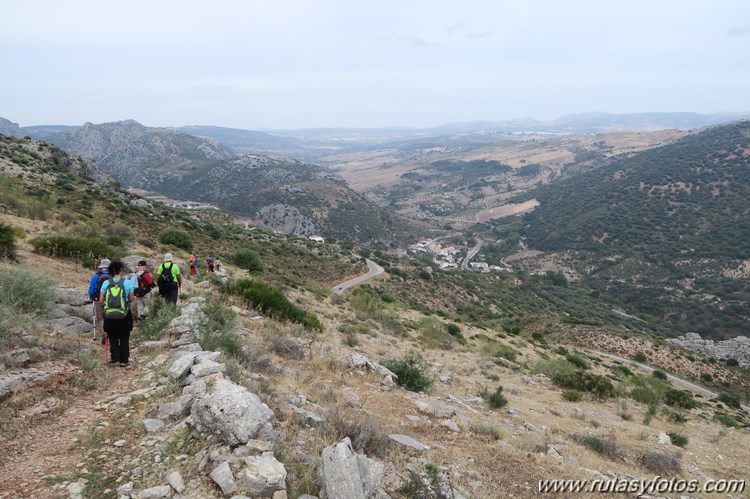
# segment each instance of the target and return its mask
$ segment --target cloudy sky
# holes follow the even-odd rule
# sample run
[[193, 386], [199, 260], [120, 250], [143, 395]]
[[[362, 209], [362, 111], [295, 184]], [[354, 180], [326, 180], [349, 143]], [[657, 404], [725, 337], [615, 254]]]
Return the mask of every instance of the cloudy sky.
[[332, 127], [433, 126], [448, 123], [528, 117], [549, 121], [565, 114], [599, 111], [614, 113], [688, 111], [701, 113], [750, 111], [750, 0], [633, 0], [626, 2], [599, 0], [133, 0], [119, 2], [94, 0], [5, 0], [0, 11], [0, 116], [24, 126], [44, 124], [77, 125], [131, 119], [148, 126], [212, 125], [249, 129]]

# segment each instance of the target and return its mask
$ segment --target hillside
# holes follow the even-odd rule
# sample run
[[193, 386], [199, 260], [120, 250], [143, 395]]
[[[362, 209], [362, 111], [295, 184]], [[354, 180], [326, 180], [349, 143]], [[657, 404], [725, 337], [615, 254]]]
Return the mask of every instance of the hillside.
[[145, 127], [132, 119], [118, 122], [98, 124], [87, 123], [80, 127], [71, 128], [48, 136], [47, 140], [71, 154], [96, 161], [101, 171], [110, 175], [122, 185], [126, 187], [150, 187], [157, 191], [159, 184], [203, 166], [222, 160], [231, 158], [233, 154], [227, 147], [213, 140], [184, 134], [172, 129]]
[[396, 234], [408, 228], [408, 223], [385, 211], [354, 192], [338, 177], [317, 166], [290, 159], [276, 159], [265, 156], [244, 155], [231, 160], [219, 162], [163, 184], [162, 192], [178, 197], [211, 203], [231, 212], [250, 217], [257, 223], [272, 229], [297, 235], [308, 235], [319, 234], [331, 238], [385, 245], [393, 241]]
[[449, 143], [425, 139], [418, 143], [324, 156], [319, 161], [340, 174], [353, 189], [366, 195], [400, 214], [437, 224], [449, 223], [455, 227], [465, 228], [475, 223], [479, 212], [503, 205], [521, 192], [591, 169], [603, 159], [653, 148], [684, 136], [687, 132], [675, 129], [649, 133], [629, 132], [574, 136], [557, 136], [531, 133], [521, 134], [497, 134], [491, 143]]
[[[623, 317], [574, 284], [566, 284], [552, 275], [443, 273], [419, 257], [386, 255], [347, 243], [318, 244], [293, 236], [234, 226], [226, 212], [188, 212], [153, 203], [74, 174], [80, 161], [42, 143], [0, 136], [0, 248], [14, 250], [0, 262], [0, 434], [0, 493], [13, 497], [151, 497], [155, 495], [206, 498], [242, 493], [264, 497], [331, 493], [338, 486], [365, 488], [380, 497], [410, 498], [480, 497], [538, 497], [540, 479], [648, 480], [656, 476], [695, 481], [700, 487], [714, 479], [743, 480], [750, 475], [750, 416], [739, 407], [750, 395], [748, 370], [681, 350], [640, 332], [637, 319]], [[156, 299], [152, 315], [134, 329], [132, 369], [107, 368], [100, 346], [90, 340], [90, 304], [82, 299], [95, 261], [103, 255], [158, 264], [164, 252], [171, 251], [182, 266], [191, 250], [221, 258], [222, 272], [185, 281], [177, 310]], [[238, 441], [240, 416], [218, 426], [201, 408], [236, 413], [256, 399], [274, 414], [264, 429]], [[334, 487], [325, 470], [333, 448], [347, 437], [360, 456]], [[331, 287], [365, 271], [365, 254], [385, 267], [387, 273], [350, 292], [334, 294]], [[692, 393], [666, 372], [700, 385], [703, 391]], [[644, 372], [631, 358], [666, 371]], [[565, 497], [601, 497], [599, 493], [567, 493]], [[55, 301], [47, 295], [59, 286], [66, 288]], [[188, 238], [163, 238], [176, 229]], [[48, 163], [55, 153], [62, 158], [55, 169]], [[221, 395], [229, 405], [218, 406], [212, 395]], [[41, 244], [54, 235], [58, 245]]]
[[750, 121], [711, 128], [668, 145], [602, 162], [598, 168], [531, 192], [529, 196], [540, 200], [541, 206], [525, 216], [520, 231], [529, 247], [548, 253], [566, 254], [568, 262], [595, 288], [634, 313], [669, 323], [684, 332], [695, 331], [710, 337], [729, 337], [746, 334], [745, 322], [750, 315], [750, 297], [745, 282], [748, 274], [746, 262], [750, 256], [750, 138]]

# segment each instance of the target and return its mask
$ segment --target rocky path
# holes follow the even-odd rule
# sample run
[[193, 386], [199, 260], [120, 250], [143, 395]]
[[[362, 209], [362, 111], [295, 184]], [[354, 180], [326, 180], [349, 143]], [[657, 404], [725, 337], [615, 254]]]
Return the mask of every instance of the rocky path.
[[[92, 432], [97, 422], [106, 419], [107, 415], [100, 403], [115, 394], [131, 390], [142, 373], [136, 365], [129, 369], [105, 366], [103, 357], [93, 360], [101, 365], [88, 366], [91, 371], [72, 373], [51, 390], [47, 387], [36, 387], [32, 389], [46, 391], [49, 396], [30, 409], [41, 408], [35, 412], [23, 411], [15, 415], [13, 425], [18, 428], [10, 434], [0, 435], [0, 468], [3, 472], [0, 476], [0, 498], [38, 498], [69, 497], [69, 493], [63, 486], [66, 481], [75, 482], [80, 478], [87, 479], [93, 471], [90, 464], [82, 461], [83, 457], [93, 437]], [[88, 375], [96, 378], [85, 381]], [[43, 414], [48, 408], [49, 414]], [[69, 392], [75, 390], [75, 395]]]

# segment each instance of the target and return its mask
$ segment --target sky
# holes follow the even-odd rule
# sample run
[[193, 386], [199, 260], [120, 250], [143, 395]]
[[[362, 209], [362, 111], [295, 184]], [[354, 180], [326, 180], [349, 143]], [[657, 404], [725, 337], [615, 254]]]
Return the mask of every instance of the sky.
[[625, 113], [656, 112], [750, 112], [750, 0], [633, 0], [626, 2], [602, 0], [136, 0], [121, 1], [79, 0], [0, 0], [0, 116], [21, 125], [77, 125], [133, 119], [147, 126], [210, 125], [255, 130], [333, 127], [428, 127], [457, 122], [496, 121], [529, 117], [545, 122], [565, 115], [592, 112]]

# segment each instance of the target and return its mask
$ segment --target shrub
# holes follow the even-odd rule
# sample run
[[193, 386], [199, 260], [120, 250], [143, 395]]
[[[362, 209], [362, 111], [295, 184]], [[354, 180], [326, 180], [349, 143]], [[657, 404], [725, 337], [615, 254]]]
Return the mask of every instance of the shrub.
[[561, 373], [553, 376], [552, 381], [559, 386], [566, 388], [593, 393], [596, 398], [602, 399], [611, 397], [614, 393], [614, 387], [611, 382], [602, 376], [586, 372], [582, 370], [578, 370], [574, 372], [566, 374]]
[[727, 359], [726, 360], [726, 365], [730, 367], [735, 367], [739, 366], [739, 362], [738, 359], [734, 358], [729, 358]]
[[315, 330], [322, 331], [323, 327], [315, 315], [309, 313], [294, 305], [276, 288], [268, 284], [256, 280], [244, 279], [236, 282], [236, 287], [243, 298], [247, 300], [258, 310], [268, 315], [281, 319], [289, 320]]
[[652, 376], [659, 379], [667, 381], [667, 375], [664, 371], [657, 369], [656, 369], [652, 371]]
[[391, 359], [384, 361], [383, 365], [399, 377], [396, 381], [398, 385], [403, 387], [410, 391], [419, 392], [429, 389], [432, 385], [433, 381], [427, 374], [428, 367], [417, 353], [412, 352], [399, 359]]
[[657, 406], [654, 404], [650, 405], [644, 417], [643, 424], [647, 426], [650, 425], [651, 422], [654, 416], [656, 415], [657, 411]]
[[644, 363], [648, 361], [648, 357], [643, 353], [639, 352], [637, 353], [631, 357], [632, 359], [633, 360], [640, 363]]
[[672, 444], [676, 446], [683, 447], [688, 444], [688, 437], [678, 433], [674, 432], [668, 432], [669, 437]]
[[28, 323], [31, 319], [30, 315], [37, 316], [44, 315], [49, 309], [54, 300], [54, 292], [49, 282], [44, 278], [34, 273], [30, 269], [23, 267], [9, 267], [0, 272], [0, 349], [7, 347], [10, 343], [10, 333]]
[[504, 430], [498, 425], [491, 423], [477, 423], [473, 422], [469, 424], [469, 431], [474, 434], [488, 436], [494, 440], [500, 440], [504, 438], [505, 434]]
[[430, 348], [437, 348], [446, 350], [452, 348], [455, 342], [460, 340], [448, 334], [445, 323], [435, 317], [423, 317], [420, 321], [418, 326], [421, 333], [419, 337], [421, 343]]
[[503, 343], [499, 343], [494, 349], [492, 353], [492, 357], [499, 357], [504, 358], [512, 362], [516, 360], [518, 353], [516, 350], [509, 345]]
[[500, 408], [505, 406], [508, 402], [507, 398], [503, 395], [503, 387], [499, 385], [495, 392], [491, 395], [488, 400], [490, 407], [495, 408]]
[[172, 245], [187, 251], [192, 251], [193, 247], [193, 242], [189, 234], [185, 231], [174, 228], [169, 228], [160, 232], [158, 238], [161, 244]]
[[567, 354], [565, 357], [569, 362], [578, 368], [586, 370], [590, 367], [586, 359], [582, 355], [578, 354]]
[[133, 339], [135, 343], [139, 343], [143, 341], [161, 339], [162, 334], [173, 319], [180, 315], [179, 310], [177, 306], [162, 299], [152, 299], [151, 304], [151, 311], [147, 320], [141, 322], [138, 328], [134, 330]]
[[701, 375], [701, 379], [704, 381], [709, 383], [713, 382], [713, 376], [709, 373], [702, 373]]
[[692, 409], [698, 406], [698, 402], [693, 397], [691, 393], [687, 391], [675, 389], [669, 389], [664, 396], [664, 401], [667, 405], [681, 407], [687, 409]]
[[335, 440], [339, 441], [348, 436], [355, 451], [377, 456], [384, 457], [391, 446], [391, 441], [381, 424], [371, 414], [363, 418], [347, 414], [336, 407], [331, 407], [325, 413], [325, 425], [323, 429], [326, 433], [332, 433]]
[[571, 402], [579, 402], [582, 398], [582, 393], [576, 390], [564, 390], [561, 395], [564, 400]]
[[572, 439], [576, 442], [585, 447], [613, 460], [616, 460], [622, 457], [622, 452], [617, 443], [612, 440], [607, 439], [607, 440], [594, 436], [588, 435], [573, 435]]
[[37, 252], [51, 256], [57, 257], [79, 259], [84, 266], [92, 268], [103, 258], [117, 259], [125, 252], [119, 245], [115, 246], [98, 237], [82, 237], [59, 235], [55, 236], [47, 236], [35, 239], [31, 242]]
[[622, 364], [619, 364], [613, 369], [617, 372], [621, 373], [626, 376], [633, 376], [634, 374], [632, 370], [631, 370], [626, 366]]
[[727, 392], [721, 392], [718, 396], [718, 400], [723, 403], [730, 407], [737, 409], [741, 409], [741, 403], [739, 398], [735, 395], [731, 394]]
[[0, 222], [0, 259], [9, 259], [15, 261], [17, 260], [16, 245], [16, 235], [14, 229], [9, 225]]
[[240, 248], [231, 256], [231, 261], [241, 269], [251, 272], [262, 271], [263, 269], [263, 263], [258, 253], [248, 248]]
[[673, 455], [657, 451], [647, 451], [638, 459], [640, 466], [641, 466], [652, 473], [664, 476], [675, 475], [681, 473], [681, 456], [679, 452]]
[[224, 351], [229, 356], [236, 357], [240, 354], [241, 348], [236, 336], [232, 330], [236, 320], [236, 314], [229, 309], [224, 307], [218, 299], [213, 297], [209, 297], [201, 308], [204, 314], [200, 324], [194, 333], [197, 337], [196, 339], [203, 349], [207, 351], [220, 350]]
[[721, 423], [727, 427], [739, 428], [741, 427], [740, 423], [731, 416], [724, 414], [716, 413], [713, 419]]

